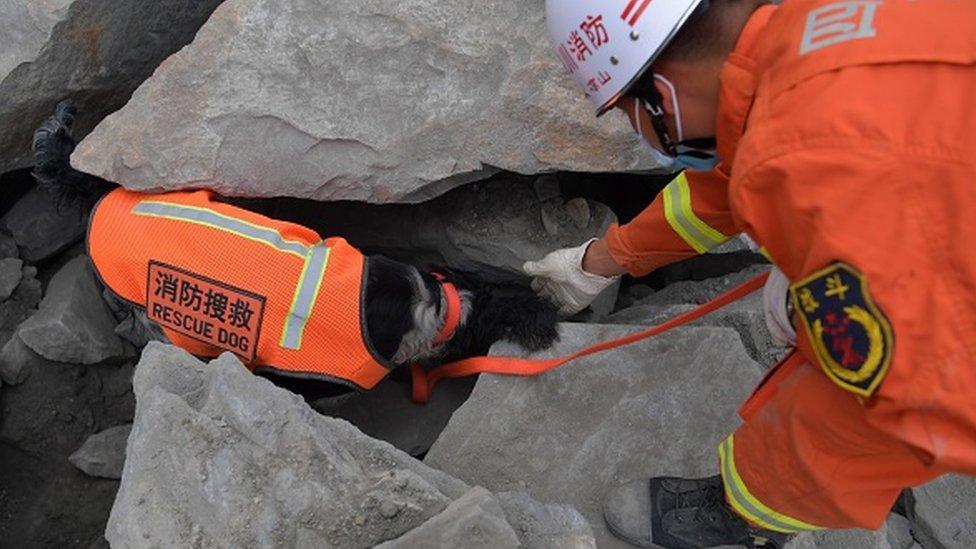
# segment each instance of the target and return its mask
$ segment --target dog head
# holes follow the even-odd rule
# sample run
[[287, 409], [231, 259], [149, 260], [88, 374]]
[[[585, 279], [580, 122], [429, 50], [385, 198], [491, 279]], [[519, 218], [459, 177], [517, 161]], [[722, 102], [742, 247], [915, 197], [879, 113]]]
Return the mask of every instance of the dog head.
[[448, 269], [438, 269], [445, 280], [457, 287], [461, 303], [460, 320], [450, 339], [438, 346], [435, 341], [444, 324], [446, 301], [440, 281], [432, 275], [405, 264], [378, 256], [370, 256], [366, 301], [367, 334], [374, 347], [383, 356], [398, 364], [436, 360], [445, 361], [486, 354], [493, 343], [502, 340], [510, 341], [532, 351], [544, 349], [558, 339], [557, 329], [558, 316], [554, 305], [535, 295], [528, 287], [493, 285], [474, 273]]

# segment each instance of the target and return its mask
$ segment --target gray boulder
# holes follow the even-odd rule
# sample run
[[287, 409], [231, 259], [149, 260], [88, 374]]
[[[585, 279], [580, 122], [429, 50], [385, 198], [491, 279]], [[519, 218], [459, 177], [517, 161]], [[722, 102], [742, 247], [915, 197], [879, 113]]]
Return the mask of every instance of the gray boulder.
[[411, 384], [387, 378], [371, 390], [362, 392], [350, 392], [342, 395], [317, 400], [313, 405], [316, 410], [325, 415], [349, 421], [367, 435], [388, 442], [397, 448], [413, 456], [421, 456], [427, 452], [447, 424], [454, 411], [463, 404], [474, 386], [476, 378], [468, 378], [445, 380], [437, 389], [426, 404], [417, 404], [411, 398]]
[[0, 345], [5, 345], [23, 321], [33, 314], [42, 296], [41, 282], [36, 279], [37, 271], [33, 266], [24, 266], [20, 283], [9, 297], [4, 301], [0, 303]]
[[23, 276], [22, 270], [23, 266], [23, 261], [17, 258], [0, 259], [0, 302], [6, 300], [14, 291], [19, 284]]
[[29, 263], [36, 263], [48, 259], [82, 239], [87, 225], [87, 216], [80, 204], [68, 204], [58, 207], [53, 196], [43, 188], [35, 187], [19, 200], [0, 220], [0, 225], [10, 232], [20, 249], [20, 256]]
[[570, 80], [549, 45], [542, 0], [364, 2], [357, 0], [230, 0], [217, 9], [190, 45], [172, 56], [134, 94], [125, 107], [106, 118], [75, 152], [71, 161], [79, 169], [139, 190], [205, 186], [233, 196], [290, 196], [326, 200], [349, 199], [376, 203], [418, 202], [502, 169], [527, 174], [556, 170], [595, 172], [626, 171], [656, 167], [623, 115], [615, 112], [597, 121], [591, 106]]
[[19, 254], [16, 243], [12, 237], [4, 232], [0, 230], [0, 259], [11, 258], [15, 258], [19, 257]]
[[0, 79], [5, 76], [15, 67], [21, 63], [34, 59], [48, 39], [51, 29], [64, 15], [73, 0], [53, 0], [42, 2], [23, 0], [0, 0], [0, 11], [5, 15], [0, 21], [0, 40], [5, 46], [0, 52]]
[[26, 379], [35, 365], [42, 365], [45, 361], [25, 344], [20, 337], [14, 335], [7, 342], [0, 351], [0, 378], [6, 385], [18, 385]]
[[[331, 547], [364, 547], [395, 539], [417, 528], [419, 537], [445, 535], [450, 517], [463, 517], [507, 535], [514, 532], [491, 497], [400, 452], [388, 444], [367, 437], [345, 421], [319, 415], [296, 396], [247, 371], [235, 357], [227, 353], [205, 365], [176, 347], [153, 342], [145, 348], [134, 379], [137, 407], [122, 476], [122, 482], [105, 534], [112, 546]], [[479, 527], [469, 522], [455, 530], [463, 541]], [[492, 516], [480, 521], [480, 509], [491, 510]]]
[[920, 537], [924, 546], [943, 547], [947, 549], [960, 549], [976, 547], [976, 478], [954, 474], [943, 476], [913, 490], [916, 500], [915, 510]]
[[681, 304], [688, 304], [697, 305], [702, 304], [771, 269], [769, 264], [756, 264], [734, 273], [703, 280], [686, 280], [670, 284], [658, 291], [653, 293], [633, 304], [634, 307], [644, 307]]
[[125, 356], [125, 347], [114, 331], [116, 326], [115, 320], [101, 296], [101, 289], [96, 281], [87, 256], [79, 256], [68, 262], [52, 279], [37, 312], [19, 327], [18, 335], [32, 350], [49, 360], [78, 364], [94, 364]]
[[[717, 472], [716, 446], [737, 426], [736, 409], [762, 375], [762, 369], [747, 355], [736, 332], [727, 328], [691, 327], [573, 362], [540, 376], [528, 378], [482, 374], [470, 399], [454, 415], [424, 461], [470, 483], [481, 485], [493, 491], [519, 490], [547, 502], [568, 504], [580, 510], [590, 523], [599, 547], [627, 547], [609, 534], [602, 517], [602, 498], [608, 489], [623, 481], [655, 475], [704, 476]], [[562, 342], [541, 356], [560, 355], [592, 343], [632, 332], [634, 327], [562, 324]], [[492, 350], [493, 355], [519, 354], [510, 345], [497, 344]]]
[[68, 457], [69, 461], [80, 470], [90, 476], [114, 479], [120, 479], [125, 459], [126, 444], [131, 430], [131, 424], [112, 427], [90, 436], [80, 448]]
[[541, 504], [523, 492], [503, 492], [496, 495], [504, 510], [507, 519], [521, 539], [522, 546], [528, 549], [568, 548], [589, 549], [597, 549], [592, 529], [584, 517], [570, 505]]
[[922, 549], [911, 536], [910, 526], [905, 518], [898, 515], [892, 514], [881, 528], [875, 531], [860, 529], [838, 530], [828, 530], [802, 533], [798, 535], [787, 544], [785, 549]]
[[520, 546], [518, 538], [512, 528], [506, 520], [504, 512], [495, 498], [485, 488], [475, 487], [453, 502], [443, 511], [417, 528], [396, 539], [378, 545], [376, 549], [410, 549], [422, 547], [505, 549], [514, 549]]
[[203, 0], [192, 2], [169, 0], [146, 2], [138, 0], [118, 0], [111, 2], [92, 0], [0, 0], [0, 44], [0, 157], [0, 173], [30, 165], [30, 144], [33, 131], [53, 110], [58, 100], [71, 99], [79, 108], [75, 136], [84, 136], [106, 115], [122, 107], [135, 89], [168, 56], [189, 42], [220, 0]]
[[[741, 271], [723, 276], [697, 281], [691, 280], [674, 283], [657, 292], [649, 292], [631, 305], [612, 314], [606, 318], [605, 323], [651, 326], [664, 322], [680, 314], [689, 312], [708, 301], [768, 270], [770, 265], [754, 265]], [[695, 322], [699, 325], [730, 327], [738, 332], [749, 355], [762, 366], [769, 367], [776, 363], [786, 350], [775, 346], [767, 329], [762, 308], [762, 294], [761, 289]]]

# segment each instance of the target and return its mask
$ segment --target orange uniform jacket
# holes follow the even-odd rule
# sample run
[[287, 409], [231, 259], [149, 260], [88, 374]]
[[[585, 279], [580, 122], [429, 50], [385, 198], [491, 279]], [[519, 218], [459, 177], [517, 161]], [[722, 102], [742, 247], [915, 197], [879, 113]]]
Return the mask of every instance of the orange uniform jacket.
[[880, 525], [900, 490], [950, 471], [976, 475], [976, 248], [976, 139], [976, 3], [962, 0], [879, 0], [861, 1], [793, 0], [754, 13], [723, 73], [718, 138], [722, 166], [711, 174], [690, 174], [668, 201], [685, 196], [678, 210], [668, 211], [663, 196], [638, 220], [607, 234], [613, 256], [634, 273], [641, 273], [701, 248], [692, 241], [716, 236], [693, 226], [701, 222], [722, 236], [744, 231], [762, 246], [790, 279], [801, 351], [772, 372], [741, 411], [746, 423], [719, 446], [727, 499], [737, 511], [755, 524], [781, 531]]
[[393, 365], [384, 361], [369, 345], [362, 303], [366, 265], [364, 256], [340, 237], [322, 240], [317, 233], [306, 227], [273, 219], [214, 200], [210, 191], [174, 192], [156, 195], [141, 194], [118, 188], [102, 198], [93, 210], [88, 233], [88, 251], [100, 279], [119, 297], [145, 310], [148, 318], [159, 325], [173, 343], [197, 355], [214, 356], [225, 350], [237, 354], [248, 367], [268, 369], [280, 375], [324, 380], [370, 389], [388, 374]]

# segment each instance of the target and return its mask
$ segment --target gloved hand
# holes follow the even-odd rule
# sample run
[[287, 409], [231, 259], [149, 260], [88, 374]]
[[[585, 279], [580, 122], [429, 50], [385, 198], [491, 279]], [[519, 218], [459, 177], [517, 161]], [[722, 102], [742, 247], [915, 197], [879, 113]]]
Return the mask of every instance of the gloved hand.
[[794, 347], [796, 343], [796, 332], [791, 322], [788, 307], [788, 296], [790, 281], [779, 268], [773, 267], [763, 289], [763, 310], [766, 323], [774, 344], [780, 347]]
[[577, 247], [560, 249], [550, 253], [540, 260], [526, 262], [522, 269], [529, 275], [534, 277], [531, 284], [534, 291], [552, 301], [559, 309], [559, 315], [570, 316], [584, 309], [605, 289], [617, 280], [620, 276], [606, 277], [586, 272], [582, 267], [582, 261], [588, 246], [597, 239], [592, 239]]

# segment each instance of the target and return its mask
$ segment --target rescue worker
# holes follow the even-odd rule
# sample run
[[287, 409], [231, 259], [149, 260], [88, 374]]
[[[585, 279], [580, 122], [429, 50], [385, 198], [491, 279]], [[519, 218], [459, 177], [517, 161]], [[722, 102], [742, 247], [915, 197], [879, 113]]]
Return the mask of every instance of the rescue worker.
[[792, 313], [770, 307], [773, 325], [795, 340], [797, 349], [768, 375], [739, 411], [745, 422], [718, 446], [718, 476], [702, 479], [644, 478], [613, 489], [604, 500], [605, 520], [616, 535], [638, 546], [705, 547], [728, 544], [779, 546], [794, 532], [830, 528], [879, 528], [903, 488], [918, 485], [948, 472], [976, 475], [976, 255], [971, 244], [976, 240], [976, 140], [976, 3], [956, 0], [789, 0], [778, 6], [757, 0], [546, 0], [547, 22], [558, 55], [601, 114], [619, 108], [657, 154], [672, 158], [675, 168], [698, 167], [679, 174], [641, 215], [626, 225], [612, 227], [603, 238], [525, 264], [536, 290], [555, 301], [565, 315], [581, 310], [620, 274], [638, 275], [709, 249], [742, 232], [760, 245], [782, 274], [770, 279], [788, 289]]

